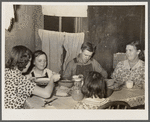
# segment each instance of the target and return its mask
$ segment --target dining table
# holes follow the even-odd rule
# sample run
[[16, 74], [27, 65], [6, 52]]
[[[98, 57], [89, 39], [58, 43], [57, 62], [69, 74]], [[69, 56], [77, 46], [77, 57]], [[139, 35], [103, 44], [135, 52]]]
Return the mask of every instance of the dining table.
[[[29, 97], [26, 101], [24, 105], [24, 108], [27, 109], [74, 109], [74, 107], [78, 102], [73, 99], [71, 95], [69, 96], [64, 97], [52, 95], [50, 98], [46, 99], [33, 95], [34, 96]], [[145, 89], [137, 88], [132, 88], [130, 89], [126, 87], [124, 87], [120, 90], [114, 90], [114, 92], [108, 97], [109, 101], [123, 101], [127, 103], [132, 107], [143, 105], [145, 105]], [[44, 103], [48, 102], [47, 103], [47, 104]]]

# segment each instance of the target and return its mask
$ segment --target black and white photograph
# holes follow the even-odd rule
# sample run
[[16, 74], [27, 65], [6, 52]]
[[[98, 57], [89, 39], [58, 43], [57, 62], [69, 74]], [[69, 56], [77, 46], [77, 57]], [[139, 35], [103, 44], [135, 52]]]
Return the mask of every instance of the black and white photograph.
[[2, 36], [1, 41], [2, 56], [1, 60], [2, 64], [1, 77], [2, 97], [1, 95], [2, 120], [148, 120], [148, 2], [2, 2], [1, 20], [1, 32]]

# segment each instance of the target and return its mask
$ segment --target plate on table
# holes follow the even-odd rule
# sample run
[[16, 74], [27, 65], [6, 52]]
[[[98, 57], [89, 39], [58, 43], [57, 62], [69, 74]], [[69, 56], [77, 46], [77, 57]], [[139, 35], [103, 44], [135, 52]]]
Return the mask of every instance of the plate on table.
[[55, 92], [55, 96], [62, 97], [68, 97], [72, 95], [69, 94], [70, 90], [70, 89], [66, 87], [62, 86], [58, 87], [57, 87]]
[[47, 85], [49, 83], [50, 79], [48, 78], [39, 78], [35, 80], [35, 83], [38, 85]]
[[106, 83], [107, 83], [107, 87], [110, 87], [114, 85], [114, 79], [105, 79]]
[[126, 85], [122, 84], [118, 86], [117, 84], [118, 83], [114, 84], [114, 88], [113, 89], [114, 91], [118, 91], [122, 90], [122, 88], [126, 87], [124, 86]]
[[69, 97], [70, 95], [71, 94], [63, 93], [56, 93], [55, 96], [60, 97]]
[[113, 88], [114, 91], [119, 91], [123, 89], [120, 87], [116, 87], [118, 88]]

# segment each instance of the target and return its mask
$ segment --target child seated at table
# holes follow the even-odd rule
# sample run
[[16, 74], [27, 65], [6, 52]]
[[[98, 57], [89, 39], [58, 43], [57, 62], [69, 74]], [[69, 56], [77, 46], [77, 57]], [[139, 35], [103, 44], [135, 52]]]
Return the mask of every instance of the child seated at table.
[[74, 109], [97, 109], [101, 106], [108, 102], [108, 98], [106, 98], [107, 96], [107, 85], [104, 79], [100, 73], [93, 71], [91, 71], [86, 77], [83, 84], [82, 89], [81, 87], [82, 93], [83, 93], [85, 98], [81, 101], [77, 103], [74, 107]]
[[[26, 47], [21, 45], [17, 45], [12, 48], [11, 53], [6, 64], [5, 69], [5, 84], [4, 103], [5, 109], [19, 109], [24, 108], [24, 104], [29, 96], [34, 95], [44, 98], [50, 98], [53, 92], [54, 85], [53, 76], [52, 77], [49, 82], [47, 86], [44, 88], [42, 88], [36, 85], [37, 84], [33, 82], [29, 80], [28, 80], [26, 76], [25, 76], [21, 74], [26, 73], [31, 63], [32, 58], [32, 54], [31, 50]], [[61, 77], [57, 77], [58, 79]]]
[[32, 79], [37, 77], [46, 78], [51, 78], [52, 74], [53, 75], [53, 79], [54, 81], [58, 81], [60, 76], [60, 74], [56, 73], [51, 71], [50, 69], [46, 68], [47, 66], [47, 62], [48, 62], [46, 53], [41, 50], [38, 50], [33, 53], [32, 62], [32, 67], [33, 67], [31, 71], [28, 75], [25, 75], [30, 79]]

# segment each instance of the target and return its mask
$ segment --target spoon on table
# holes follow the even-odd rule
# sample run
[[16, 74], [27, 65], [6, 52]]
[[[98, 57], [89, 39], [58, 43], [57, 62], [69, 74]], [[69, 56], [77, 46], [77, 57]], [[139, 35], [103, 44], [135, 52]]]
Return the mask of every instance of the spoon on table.
[[53, 100], [47, 101], [43, 101], [45, 102], [43, 106], [41, 107], [46, 107], [44, 106], [48, 104], [49, 105], [52, 105], [50, 103], [56, 100], [57, 99], [59, 98], [54, 98]]

